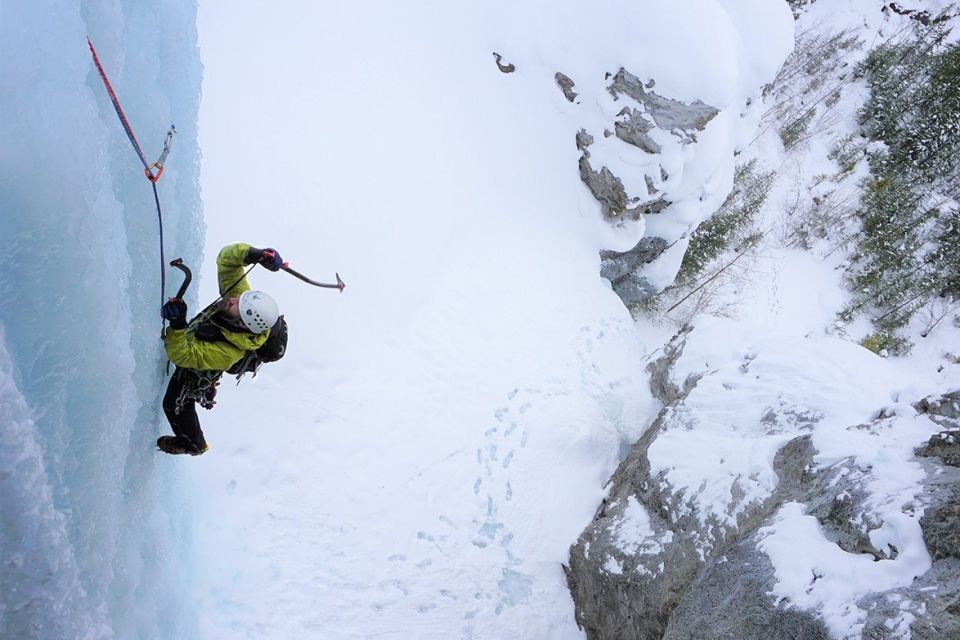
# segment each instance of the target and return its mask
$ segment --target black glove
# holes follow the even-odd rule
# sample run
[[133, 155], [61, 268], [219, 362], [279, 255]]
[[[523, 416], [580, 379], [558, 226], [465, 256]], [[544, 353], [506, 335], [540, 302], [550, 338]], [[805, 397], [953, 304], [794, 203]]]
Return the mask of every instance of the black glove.
[[270, 271], [278, 271], [284, 263], [280, 255], [276, 250], [271, 248], [261, 249], [251, 247], [244, 261], [248, 264], [252, 264], [257, 263], [263, 266]]
[[187, 310], [187, 305], [182, 299], [176, 298], [170, 298], [162, 307], [161, 314], [164, 319], [168, 320], [172, 329], [184, 329], [187, 324], [186, 318]]

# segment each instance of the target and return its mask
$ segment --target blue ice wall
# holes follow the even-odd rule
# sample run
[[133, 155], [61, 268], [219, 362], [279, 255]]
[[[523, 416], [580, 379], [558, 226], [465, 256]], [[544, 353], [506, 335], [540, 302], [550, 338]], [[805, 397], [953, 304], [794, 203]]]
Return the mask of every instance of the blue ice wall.
[[[87, 50], [86, 36], [92, 40], [149, 161], [156, 160], [171, 122], [180, 130], [158, 188], [163, 212], [167, 260], [181, 255], [189, 264], [200, 265], [204, 231], [199, 189], [199, 155], [196, 130], [202, 69], [197, 46], [196, 5], [192, 0], [4, 2], [0, 26], [0, 370], [0, 638], [191, 638], [197, 635], [196, 613], [191, 602], [190, 492], [181, 464], [154, 451], [153, 442], [165, 429], [159, 407], [165, 379], [165, 362], [159, 338], [161, 301], [158, 221], [151, 187], [107, 97]], [[170, 271], [166, 295], [173, 294], [182, 278]]]

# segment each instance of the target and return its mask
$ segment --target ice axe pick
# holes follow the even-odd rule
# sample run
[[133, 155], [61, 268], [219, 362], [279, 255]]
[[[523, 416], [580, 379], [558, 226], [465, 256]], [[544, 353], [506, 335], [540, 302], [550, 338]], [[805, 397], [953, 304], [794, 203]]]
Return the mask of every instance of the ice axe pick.
[[338, 273], [336, 273], [336, 284], [331, 284], [318, 282], [307, 277], [288, 266], [285, 262], [280, 268], [303, 281], [314, 286], [325, 288], [333, 288], [337, 289], [342, 293], [345, 287], [345, 284], [340, 277]]

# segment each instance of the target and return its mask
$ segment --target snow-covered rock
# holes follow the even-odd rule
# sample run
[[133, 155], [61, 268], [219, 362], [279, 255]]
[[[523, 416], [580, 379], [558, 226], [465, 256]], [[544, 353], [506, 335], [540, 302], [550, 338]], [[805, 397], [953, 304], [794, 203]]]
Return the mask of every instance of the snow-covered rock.
[[[682, 100], [658, 91], [658, 78], [648, 71], [645, 80], [624, 66], [604, 74], [605, 94], [588, 100], [577, 92], [577, 78], [558, 71], [555, 80], [568, 102], [597, 104], [599, 114], [583, 115], [584, 126], [577, 135], [580, 177], [600, 205], [603, 218], [617, 227], [639, 225], [644, 236], [631, 247], [611, 247], [601, 253], [602, 274], [628, 306], [658, 293], [673, 280], [687, 243], [682, 241], [719, 207], [732, 185], [733, 158], [739, 141], [752, 135], [762, 110], [761, 87], [772, 79], [791, 47], [793, 33], [789, 13], [769, 6], [761, 12], [767, 21], [766, 38], [754, 38], [750, 48], [768, 47], [761, 66], [752, 58], [733, 56], [726, 61], [728, 77], [740, 80], [732, 91], [715, 93], [705, 101], [699, 97]], [[726, 34], [736, 43], [755, 33], [755, 24], [739, 15], [724, 16], [732, 30]], [[679, 64], [676, 69], [660, 69], [668, 87], [684, 83], [676, 74], [684, 68]], [[669, 249], [673, 251], [658, 265], [646, 269]], [[690, 31], [706, 26], [693, 21]], [[696, 59], [696, 50], [681, 53]]]
[[[651, 391], [665, 403], [663, 409], [610, 479], [608, 497], [572, 549], [567, 574], [577, 608], [577, 619], [590, 638], [750, 639], [789, 638], [896, 638], [909, 628], [919, 637], [953, 637], [934, 633], [955, 632], [958, 539], [954, 531], [959, 471], [934, 458], [916, 459], [913, 450], [950, 420], [956, 397], [928, 400], [912, 406], [898, 399], [898, 380], [882, 367], [865, 376], [876, 357], [865, 350], [830, 339], [749, 340], [726, 322], [712, 321], [678, 334], [651, 368]], [[767, 359], [776, 350], [794, 357]], [[737, 345], [753, 344], [738, 357]], [[805, 365], [819, 360], [820, 368]]]
[[[615, 101], [623, 100], [627, 105], [618, 111], [613, 123], [613, 133], [618, 139], [651, 155], [661, 154], [665, 148], [651, 135], [655, 130], [674, 136], [681, 145], [696, 144], [697, 136], [720, 111], [698, 100], [690, 104], [657, 95], [651, 88], [656, 84], [652, 79], [646, 86], [635, 76], [622, 67], [612, 79], [608, 89]], [[580, 176], [601, 204], [604, 216], [609, 220], [618, 222], [624, 218], [638, 220], [642, 214], [659, 213], [670, 204], [649, 174], [644, 173], [645, 195], [628, 195], [622, 180], [607, 169], [598, 171], [591, 166], [589, 147], [592, 142], [592, 136], [589, 143], [580, 145], [583, 152], [580, 162]], [[669, 176], [661, 167], [660, 182], [669, 180]], [[604, 138], [612, 135], [610, 129], [604, 129]], [[565, 92], [569, 91], [566, 84], [560, 84]]]
[[[603, 242], [602, 269], [619, 273], [610, 283], [627, 305], [647, 298], [671, 284], [679, 268], [689, 234], [720, 207], [733, 184], [735, 150], [754, 136], [763, 108], [762, 87], [772, 80], [793, 47], [793, 17], [786, 2], [697, 0], [668, 4], [604, 0], [586, 12], [576, 3], [551, 3], [538, 30], [542, 40], [532, 52], [527, 45], [530, 35], [513, 31], [518, 26], [507, 22], [495, 55], [498, 70], [533, 84], [548, 78], [557, 86], [558, 108], [566, 115], [579, 152], [579, 176], [598, 205], [602, 218], [613, 227]], [[599, 42], [619, 42], [612, 54], [598, 47]]]

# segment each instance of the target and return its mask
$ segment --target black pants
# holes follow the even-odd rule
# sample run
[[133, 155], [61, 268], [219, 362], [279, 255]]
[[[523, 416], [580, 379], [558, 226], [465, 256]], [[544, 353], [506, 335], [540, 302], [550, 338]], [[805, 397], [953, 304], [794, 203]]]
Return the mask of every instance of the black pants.
[[[197, 413], [195, 396], [189, 392], [196, 388], [197, 380], [194, 374], [178, 367], [171, 377], [162, 403], [165, 414], [180, 445], [188, 449], [192, 449], [199, 452], [206, 448], [206, 444]], [[178, 412], [178, 401], [185, 389], [188, 392]]]

